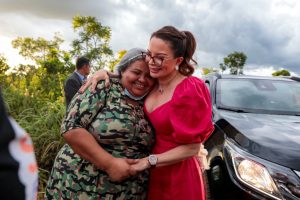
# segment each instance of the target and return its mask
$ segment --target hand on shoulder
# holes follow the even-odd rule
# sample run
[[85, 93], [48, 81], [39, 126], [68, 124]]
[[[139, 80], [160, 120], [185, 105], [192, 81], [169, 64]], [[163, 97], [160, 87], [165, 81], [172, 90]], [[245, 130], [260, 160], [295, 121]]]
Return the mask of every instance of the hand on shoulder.
[[98, 82], [101, 80], [105, 80], [105, 87], [109, 89], [110, 83], [109, 77], [110, 78], [108, 71], [104, 70], [105, 69], [101, 69], [97, 71], [90, 77], [89, 77], [85, 84], [79, 89], [79, 93], [83, 93], [90, 85], [90, 89], [92, 93], [94, 93]]

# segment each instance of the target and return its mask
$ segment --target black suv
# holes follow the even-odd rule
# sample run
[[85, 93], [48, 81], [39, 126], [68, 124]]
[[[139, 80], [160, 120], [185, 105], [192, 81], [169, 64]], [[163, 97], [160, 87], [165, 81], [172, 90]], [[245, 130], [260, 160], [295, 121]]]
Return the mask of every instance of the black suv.
[[211, 193], [214, 199], [228, 199], [232, 200], [237, 199], [287, 199], [300, 199], [300, 85], [299, 78], [281, 78], [275, 77], [241, 76], [213, 74], [202, 77], [210, 90], [213, 108], [213, 119], [215, 127], [214, 132], [204, 144], [208, 151], [208, 162], [211, 168], [207, 172]]

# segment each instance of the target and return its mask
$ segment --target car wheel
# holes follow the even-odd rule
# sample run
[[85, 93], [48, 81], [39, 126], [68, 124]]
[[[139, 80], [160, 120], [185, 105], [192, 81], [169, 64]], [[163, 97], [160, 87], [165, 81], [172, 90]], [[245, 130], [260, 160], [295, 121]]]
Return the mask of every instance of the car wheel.
[[218, 200], [233, 200], [248, 199], [243, 196], [243, 195], [242, 191], [233, 183], [232, 182], [230, 178], [224, 163], [223, 164], [222, 160], [211, 165], [211, 169], [208, 172], [208, 176], [210, 192], [211, 199]]
[[222, 162], [217, 162], [213, 164], [208, 172], [208, 178], [209, 182], [210, 192], [211, 199], [218, 200], [232, 199], [230, 190], [231, 191], [230, 187], [231, 183], [230, 181], [224, 165]]

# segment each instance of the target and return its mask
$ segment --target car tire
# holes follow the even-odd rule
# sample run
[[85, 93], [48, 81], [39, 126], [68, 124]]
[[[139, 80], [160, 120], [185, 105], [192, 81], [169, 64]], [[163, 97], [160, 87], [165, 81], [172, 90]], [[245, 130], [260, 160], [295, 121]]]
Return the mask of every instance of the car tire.
[[211, 190], [209, 184], [207, 173], [207, 171], [205, 171], [202, 173], [203, 177], [203, 184], [204, 182], [206, 200], [213, 200], [213, 197], [211, 195]]
[[231, 185], [232, 185], [230, 181], [229, 177], [224, 164], [222, 161], [218, 161], [218, 162], [213, 163], [208, 171], [208, 175], [210, 194], [210, 198], [214, 200], [223, 200], [228, 199], [232, 200]]

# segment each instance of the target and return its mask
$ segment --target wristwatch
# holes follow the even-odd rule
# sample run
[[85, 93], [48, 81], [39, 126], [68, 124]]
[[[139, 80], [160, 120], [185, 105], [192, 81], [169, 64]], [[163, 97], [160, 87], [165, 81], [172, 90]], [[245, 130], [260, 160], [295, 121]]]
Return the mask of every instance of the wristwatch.
[[150, 156], [149, 154], [148, 161], [150, 163], [151, 167], [155, 167], [157, 163], [158, 159], [156, 155], [152, 154]]

